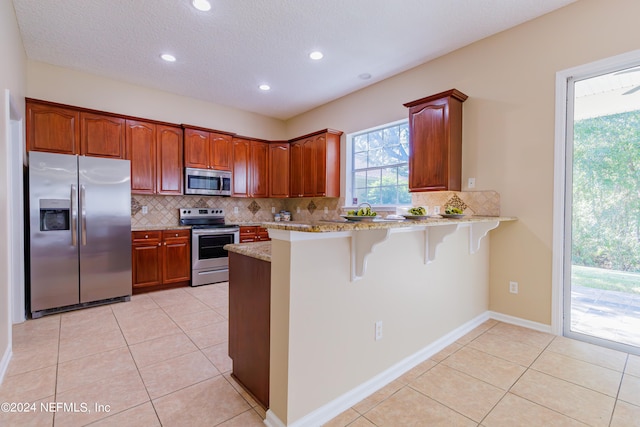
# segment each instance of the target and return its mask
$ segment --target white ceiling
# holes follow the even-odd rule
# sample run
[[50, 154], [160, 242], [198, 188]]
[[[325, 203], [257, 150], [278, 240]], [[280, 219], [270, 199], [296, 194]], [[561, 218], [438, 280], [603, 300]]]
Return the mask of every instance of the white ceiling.
[[[190, 0], [12, 0], [28, 58], [241, 109], [281, 119], [289, 118], [481, 39], [567, 5], [575, 0], [218, 0], [211, 0], [212, 11], [202, 12], [193, 9]], [[312, 61], [307, 55], [314, 50], [321, 50], [325, 56], [321, 61]], [[165, 63], [158, 55], [167, 52], [177, 57], [176, 63]], [[268, 83], [272, 89], [265, 93], [257, 88], [262, 83]], [[367, 81], [359, 78], [363, 72], [372, 75]]]

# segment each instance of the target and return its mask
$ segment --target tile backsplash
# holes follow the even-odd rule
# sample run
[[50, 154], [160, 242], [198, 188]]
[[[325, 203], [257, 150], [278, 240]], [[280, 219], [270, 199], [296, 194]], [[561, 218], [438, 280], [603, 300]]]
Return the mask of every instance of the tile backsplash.
[[[291, 212], [292, 221], [312, 221], [324, 219], [338, 219], [344, 212], [344, 198], [293, 198], [289, 199], [269, 198], [250, 199], [246, 198], [193, 196], [175, 196], [131, 195], [132, 227], [157, 226], [178, 226], [179, 217], [178, 212], [181, 207], [221, 208], [225, 210], [226, 222], [233, 223], [273, 221], [272, 208], [276, 211], [286, 210]], [[461, 192], [437, 192], [412, 193], [412, 206], [429, 206], [429, 213], [433, 213], [433, 207], [438, 205], [443, 212], [445, 205], [452, 205], [461, 207], [467, 215], [500, 216], [500, 198], [498, 193], [493, 191]], [[389, 209], [376, 209], [381, 212], [395, 213], [395, 208]], [[147, 214], [143, 213], [143, 206], [147, 206]]]

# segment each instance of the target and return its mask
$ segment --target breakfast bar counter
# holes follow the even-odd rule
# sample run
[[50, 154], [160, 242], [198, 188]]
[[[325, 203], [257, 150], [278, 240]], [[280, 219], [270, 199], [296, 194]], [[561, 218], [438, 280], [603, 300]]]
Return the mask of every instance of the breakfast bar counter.
[[[490, 231], [500, 226], [506, 229], [515, 217], [468, 217], [457, 219], [433, 218], [417, 221], [362, 221], [268, 222], [261, 224], [268, 229], [271, 241], [264, 244], [263, 249], [270, 245], [269, 294], [262, 297], [262, 301], [269, 300], [269, 385], [266, 426], [296, 426], [321, 425], [409, 370], [489, 318], [490, 246]], [[259, 247], [252, 243], [227, 247], [233, 256], [243, 251], [247, 257], [255, 257]], [[251, 279], [253, 292], [266, 290], [256, 279]], [[232, 261], [230, 287], [234, 288]]]

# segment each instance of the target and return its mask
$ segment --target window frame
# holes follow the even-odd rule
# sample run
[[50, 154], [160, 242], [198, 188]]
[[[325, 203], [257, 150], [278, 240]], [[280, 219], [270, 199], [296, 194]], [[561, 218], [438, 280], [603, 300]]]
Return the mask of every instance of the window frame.
[[[354, 172], [355, 168], [354, 144], [354, 140], [357, 136], [393, 127], [404, 124], [409, 125], [409, 118], [405, 118], [350, 133], [346, 135], [346, 160], [345, 195], [345, 207], [355, 207], [356, 205], [364, 202], [360, 201], [357, 203], [353, 203], [354, 195]], [[411, 206], [411, 200], [406, 204], [372, 204], [372, 206], [383, 208], [390, 208], [407, 206]], [[404, 165], [409, 166], [409, 160], [405, 163], [397, 163], [381, 166], [377, 166], [358, 170], [376, 169], [387, 167], [394, 167]]]

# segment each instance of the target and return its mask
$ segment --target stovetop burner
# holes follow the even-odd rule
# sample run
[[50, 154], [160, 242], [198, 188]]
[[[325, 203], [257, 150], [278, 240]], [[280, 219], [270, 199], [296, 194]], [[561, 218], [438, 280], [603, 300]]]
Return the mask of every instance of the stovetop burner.
[[179, 219], [180, 225], [190, 225], [194, 228], [223, 228], [232, 227], [234, 226], [225, 224], [224, 213], [224, 209], [213, 208], [183, 208], [179, 210]]

